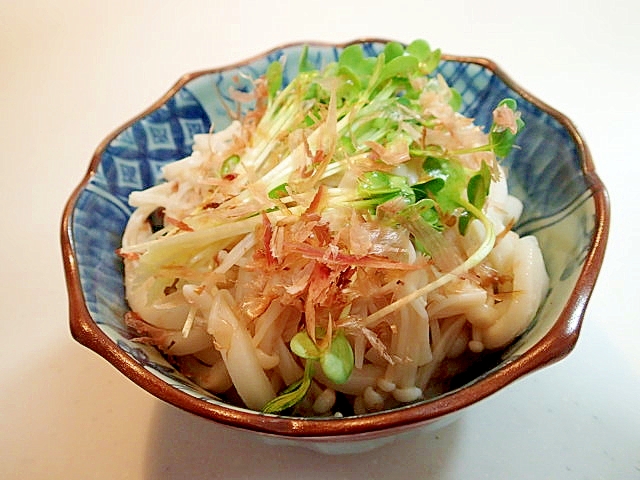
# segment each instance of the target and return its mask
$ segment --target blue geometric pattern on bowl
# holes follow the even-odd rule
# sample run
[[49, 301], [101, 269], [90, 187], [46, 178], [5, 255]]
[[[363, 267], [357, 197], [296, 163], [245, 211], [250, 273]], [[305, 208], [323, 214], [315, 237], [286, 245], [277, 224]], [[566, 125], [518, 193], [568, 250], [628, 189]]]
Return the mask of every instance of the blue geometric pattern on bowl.
[[[73, 243], [84, 295], [90, 315], [108, 337], [148, 370], [169, 384], [195, 397], [217, 402], [214, 396], [199, 388], [174, 369], [154, 348], [133, 342], [122, 320], [126, 309], [122, 279], [122, 262], [115, 252], [120, 245], [121, 235], [132, 210], [127, 201], [129, 193], [159, 183], [161, 166], [191, 154], [192, 135], [209, 131], [212, 125], [218, 130], [229, 124], [226, 106], [235, 105], [228, 93], [230, 87], [243, 89], [243, 79], [259, 77], [270, 62], [285, 57], [284, 82], [289, 81], [296, 73], [302, 46], [291, 46], [273, 51], [246, 64], [197, 76], [184, 85], [162, 105], [124, 128], [106, 145], [95, 174], [78, 197], [71, 222]], [[541, 313], [548, 321], [535, 323], [529, 333], [508, 354], [514, 355], [546, 334], [574, 285], [593, 235], [595, 209], [577, 150], [570, 133], [552, 116], [520, 96], [489, 69], [479, 64], [444, 60], [437, 70], [462, 95], [462, 114], [475, 118], [478, 125], [491, 125], [493, 108], [505, 97], [516, 98], [527, 126], [518, 138], [519, 146], [505, 161], [511, 191], [524, 202], [525, 210], [516, 229], [521, 234], [536, 233], [543, 253], [550, 266], [551, 288]], [[341, 48], [310, 45], [308, 59], [319, 68], [337, 59]], [[363, 45], [367, 55], [377, 55], [385, 44], [370, 42]], [[570, 239], [562, 245], [561, 238]]]

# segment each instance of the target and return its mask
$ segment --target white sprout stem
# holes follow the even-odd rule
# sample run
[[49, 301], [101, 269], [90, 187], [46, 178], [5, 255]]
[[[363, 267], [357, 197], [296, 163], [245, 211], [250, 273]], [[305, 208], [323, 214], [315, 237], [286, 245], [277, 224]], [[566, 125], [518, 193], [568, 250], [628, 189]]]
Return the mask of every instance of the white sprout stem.
[[363, 323], [365, 327], [370, 327], [375, 325], [386, 316], [392, 313], [406, 304], [427, 294], [445, 285], [451, 281], [457, 278], [477, 265], [491, 252], [495, 243], [496, 235], [490, 220], [478, 209], [469, 203], [464, 205], [467, 210], [482, 222], [485, 230], [485, 236], [481, 244], [476, 251], [461, 264], [432, 282], [393, 302], [370, 315], [365, 319]]
[[287, 130], [291, 125], [296, 116], [298, 109], [297, 105], [292, 104], [282, 108], [286, 111], [277, 117], [273, 124], [270, 125], [264, 135], [268, 140], [250, 151], [256, 155], [253, 159], [246, 155], [242, 158], [243, 164], [252, 166], [257, 170], [263, 166], [265, 160], [269, 155], [273, 149], [279, 142], [278, 137], [278, 133]]
[[[179, 235], [171, 236], [155, 239], [126, 247], [122, 249], [123, 253], [138, 253], [147, 251], [156, 248], [167, 248], [178, 247], [182, 244], [187, 244], [194, 245], [202, 242], [208, 244], [212, 243], [216, 241], [247, 234], [255, 230], [256, 226], [262, 222], [262, 216], [256, 215], [248, 218], [230, 223], [219, 224], [191, 232], [185, 232]], [[278, 211], [266, 213], [272, 222], [276, 221], [286, 216]]]

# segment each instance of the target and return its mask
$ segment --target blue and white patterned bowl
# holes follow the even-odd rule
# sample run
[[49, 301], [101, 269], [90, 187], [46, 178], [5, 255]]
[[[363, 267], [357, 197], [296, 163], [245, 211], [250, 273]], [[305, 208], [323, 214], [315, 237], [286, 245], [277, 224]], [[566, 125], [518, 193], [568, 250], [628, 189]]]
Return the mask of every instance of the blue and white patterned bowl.
[[[124, 324], [125, 304], [121, 260], [115, 253], [132, 209], [127, 202], [129, 193], [158, 183], [161, 166], [191, 154], [192, 135], [209, 131], [211, 124], [222, 129], [229, 121], [221, 100], [232, 84], [245, 75], [255, 78], [263, 73], [270, 62], [286, 55], [285, 82], [292, 77], [304, 44], [289, 44], [235, 65], [185, 75], [154, 105], [107, 137], [98, 147], [86, 174], [66, 204], [62, 225], [62, 250], [69, 296], [71, 332], [76, 339], [108, 360], [125, 375], [152, 394], [169, 403], [206, 418], [260, 434], [273, 441], [298, 443], [326, 452], [345, 452], [374, 447], [418, 426], [440, 424], [473, 403], [492, 394], [522, 376], [564, 357], [575, 346], [585, 310], [603, 259], [609, 224], [609, 206], [606, 190], [596, 174], [589, 151], [571, 121], [518, 86], [490, 60], [445, 55], [437, 71], [462, 94], [463, 113], [482, 125], [490, 125], [493, 106], [504, 97], [516, 98], [527, 126], [518, 139], [519, 146], [506, 161], [511, 192], [523, 200], [525, 210], [516, 228], [520, 234], [536, 233], [550, 274], [550, 290], [532, 327], [502, 357], [500, 363], [457, 389], [442, 396], [391, 411], [339, 419], [303, 419], [257, 413], [222, 402], [181, 375], [154, 348], [131, 341], [133, 335]], [[319, 67], [335, 60], [344, 45], [309, 43], [309, 60]], [[361, 40], [366, 54], [377, 55], [384, 46], [385, 40]]]

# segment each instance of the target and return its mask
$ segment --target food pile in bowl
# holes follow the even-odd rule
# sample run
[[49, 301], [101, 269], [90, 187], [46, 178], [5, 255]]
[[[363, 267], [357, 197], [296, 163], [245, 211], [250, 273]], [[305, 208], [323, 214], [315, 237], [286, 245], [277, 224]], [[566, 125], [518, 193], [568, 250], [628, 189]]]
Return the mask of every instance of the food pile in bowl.
[[528, 372], [566, 355], [575, 343], [581, 319], [602, 259], [608, 226], [606, 193], [593, 171], [588, 151], [568, 120], [511, 83], [490, 61], [444, 56], [421, 39], [405, 45], [388, 41], [367, 41], [338, 46], [306, 44], [286, 46], [237, 66], [187, 75], [158, 104], [110, 136], [97, 151], [87, 176], [69, 201], [62, 227], [74, 335], [152, 393], [189, 411], [229, 424], [267, 433], [314, 438], [369, 432], [377, 435], [415, 424], [424, 424], [473, 403]]

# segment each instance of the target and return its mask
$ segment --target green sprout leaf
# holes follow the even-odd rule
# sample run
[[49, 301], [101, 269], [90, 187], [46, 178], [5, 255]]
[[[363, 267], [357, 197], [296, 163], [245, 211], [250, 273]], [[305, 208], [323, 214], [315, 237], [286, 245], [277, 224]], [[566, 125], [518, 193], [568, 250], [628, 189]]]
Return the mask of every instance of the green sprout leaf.
[[430, 180], [419, 184], [416, 184], [411, 187], [415, 194], [417, 200], [421, 200], [435, 195], [444, 187], [445, 183], [444, 178], [434, 178]]
[[311, 385], [314, 371], [313, 364], [319, 360], [322, 369], [327, 378], [338, 385], [344, 383], [349, 379], [354, 367], [354, 354], [351, 346], [343, 331], [339, 329], [333, 338], [329, 347], [322, 351], [305, 331], [298, 332], [289, 343], [292, 352], [305, 360], [305, 370], [302, 378], [287, 387], [276, 397], [267, 403], [261, 410], [265, 413], [278, 413], [293, 407], [303, 400]]
[[385, 46], [384, 50], [385, 61], [388, 62], [393, 59], [397, 57], [402, 56], [405, 52], [405, 50], [401, 43], [397, 42], [388, 42]]
[[450, 88], [451, 95], [451, 99], [448, 102], [452, 109], [457, 112], [461, 109], [462, 105], [462, 97], [458, 91], [458, 90], [454, 88]]
[[262, 411], [264, 413], [279, 413], [293, 407], [303, 400], [307, 393], [311, 385], [313, 374], [313, 360], [308, 360], [305, 365], [305, 368], [303, 378], [291, 384], [276, 397], [263, 406]]
[[422, 74], [427, 74], [432, 72], [436, 69], [440, 62], [441, 56], [441, 49], [435, 49], [431, 54], [425, 61], [420, 64]]
[[[489, 192], [491, 181], [491, 172], [486, 162], [483, 162], [479, 171], [471, 177], [467, 186], [467, 197], [470, 203], [480, 211], [483, 207]], [[469, 223], [474, 217], [467, 209], [460, 216], [458, 220], [458, 226], [459, 232], [463, 235], [465, 234]]]
[[266, 71], [265, 77], [267, 84], [268, 97], [272, 101], [282, 86], [283, 76], [283, 66], [279, 61], [275, 61], [270, 63]]
[[237, 155], [232, 155], [224, 160], [221, 167], [220, 173], [222, 177], [223, 177], [233, 172], [236, 166], [240, 162], [240, 157]]
[[384, 172], [378, 171], [370, 171], [364, 173], [359, 180], [357, 190], [360, 200], [352, 203], [357, 206], [375, 209], [380, 204], [399, 196], [403, 198], [408, 204], [415, 203], [415, 193], [409, 185], [405, 177]]
[[346, 47], [339, 56], [338, 63], [338, 67], [349, 69], [353, 74], [359, 78], [362, 85], [367, 85], [367, 80], [373, 74], [376, 62], [376, 58], [370, 57], [365, 57], [361, 45], [356, 44]]
[[433, 179], [439, 179], [439, 181], [430, 185], [430, 192], [444, 213], [451, 213], [461, 206], [461, 196], [465, 189], [468, 181], [466, 172], [460, 164], [449, 159], [433, 157], [427, 157], [423, 164], [424, 171]]
[[406, 48], [406, 52], [413, 56], [421, 62], [427, 61], [430, 57], [432, 53], [430, 46], [426, 40], [418, 39], [411, 42]]
[[436, 205], [435, 201], [429, 198], [424, 198], [407, 207], [400, 212], [402, 218], [409, 223], [414, 222], [419, 219], [421, 224], [422, 223], [427, 225], [437, 231], [442, 231], [443, 228]]
[[300, 73], [314, 71], [315, 67], [309, 59], [308, 55], [309, 49], [307, 45], [305, 45], [302, 51], [301, 56], [299, 61], [298, 70]]
[[320, 358], [320, 363], [323, 371], [329, 380], [337, 384], [345, 383], [349, 378], [352, 372], [354, 365], [354, 354], [351, 346], [343, 331], [339, 330], [334, 337], [328, 350], [324, 351]]
[[467, 188], [467, 195], [468, 199], [476, 208], [481, 209], [483, 208], [485, 201], [489, 193], [491, 182], [491, 172], [489, 167], [486, 162], [483, 161], [479, 171], [470, 178]]
[[416, 58], [419, 62], [419, 71], [424, 75], [431, 73], [436, 68], [440, 61], [441, 54], [440, 50], [432, 51], [430, 45], [425, 40], [419, 39], [410, 43], [406, 48], [406, 52]]
[[307, 359], [319, 359], [321, 355], [321, 351], [313, 340], [306, 331], [300, 331], [290, 340], [290, 347], [293, 353], [302, 358]]
[[286, 182], [279, 185], [268, 192], [268, 197], [272, 199], [278, 199], [284, 197], [285, 197], [289, 194], [287, 190], [287, 184]]
[[392, 78], [401, 77], [408, 77], [418, 69], [419, 63], [418, 59], [412, 56], [398, 56], [387, 62], [382, 69], [379, 79], [380, 83]]
[[[491, 172], [489, 167], [486, 162], [482, 162], [481, 168], [476, 174], [472, 176], [467, 187], [467, 197], [476, 212], [481, 212], [489, 193], [491, 182]], [[467, 208], [463, 213], [459, 219], [458, 226], [460, 232], [463, 236], [465, 234], [469, 223], [476, 215], [472, 213]]]
[[504, 106], [508, 107], [514, 113], [516, 125], [516, 132], [513, 132], [511, 129], [498, 125], [494, 122], [490, 129], [490, 143], [494, 152], [497, 157], [504, 158], [510, 153], [516, 138], [525, 125], [524, 121], [520, 117], [520, 113], [517, 108], [517, 103], [514, 99], [506, 98], [499, 103], [497, 108]]

